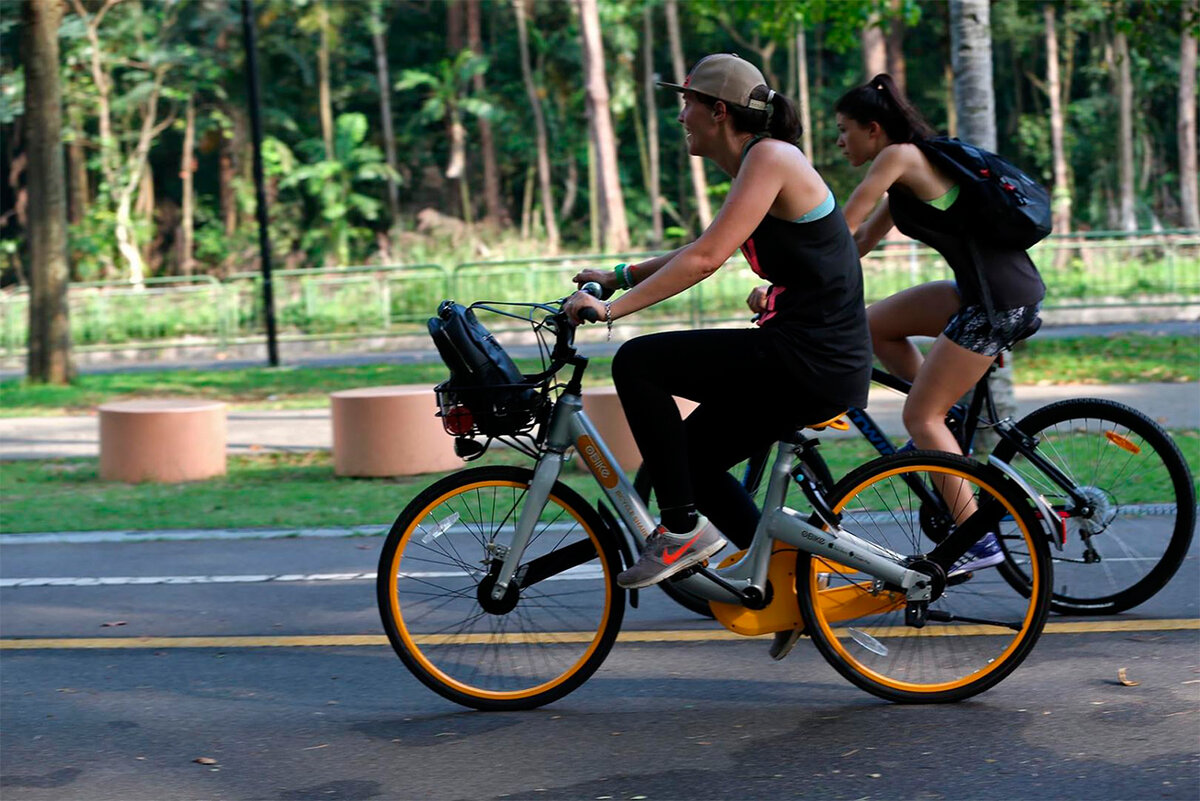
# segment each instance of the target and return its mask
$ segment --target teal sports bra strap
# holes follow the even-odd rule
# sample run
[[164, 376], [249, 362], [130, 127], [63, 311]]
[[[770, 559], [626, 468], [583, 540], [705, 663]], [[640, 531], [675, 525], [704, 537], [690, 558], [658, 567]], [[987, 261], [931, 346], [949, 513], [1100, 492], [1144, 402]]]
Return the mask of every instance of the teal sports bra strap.
[[816, 207], [795, 220], [794, 223], [806, 223], [815, 221], [821, 219], [830, 214], [834, 210], [836, 203], [834, 196], [831, 190], [827, 188], [827, 194], [824, 200]]
[[767, 137], [763, 135], [754, 135], [752, 139], [747, 142], [742, 151], [741, 156], [739, 161], [744, 161], [745, 158], [748, 152], [753, 146]]

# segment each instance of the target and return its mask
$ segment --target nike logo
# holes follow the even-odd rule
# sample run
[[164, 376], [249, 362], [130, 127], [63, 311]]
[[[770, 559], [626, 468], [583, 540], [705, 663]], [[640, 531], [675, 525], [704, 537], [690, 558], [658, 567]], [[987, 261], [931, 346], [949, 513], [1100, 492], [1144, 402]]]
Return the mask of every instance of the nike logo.
[[662, 559], [665, 565], [671, 565], [681, 557], [684, 553], [701, 535], [702, 530], [673, 552], [669, 548], [664, 548]]

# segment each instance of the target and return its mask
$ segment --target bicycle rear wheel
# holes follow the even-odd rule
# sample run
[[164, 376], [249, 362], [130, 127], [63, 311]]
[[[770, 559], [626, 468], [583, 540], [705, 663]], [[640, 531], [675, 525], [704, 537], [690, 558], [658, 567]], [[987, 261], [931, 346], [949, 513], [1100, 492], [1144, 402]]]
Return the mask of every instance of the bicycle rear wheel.
[[596, 511], [574, 491], [556, 482], [509, 590], [500, 601], [490, 596], [503, 550], [510, 542], [534, 474], [529, 468], [490, 466], [465, 470], [442, 479], [419, 494], [399, 516], [388, 535], [380, 559], [376, 588], [382, 620], [393, 648], [410, 671], [429, 688], [455, 702], [482, 710], [530, 709], [558, 699], [581, 685], [603, 662], [617, 636], [623, 618], [625, 595], [615, 584], [622, 560]]
[[[1196, 516], [1195, 489], [1190, 471], [1177, 446], [1162, 428], [1142, 413], [1120, 403], [1101, 399], [1070, 399], [1035, 410], [1017, 424], [1020, 431], [1038, 440], [1036, 454], [1055, 466], [1089, 502], [1092, 511], [1080, 515], [1070, 494], [1004, 439], [994, 448], [994, 455], [1013, 466], [1063, 517], [1068, 531], [1064, 551], [1053, 550], [1055, 587], [1050, 609], [1061, 614], [1090, 615], [1116, 614], [1142, 603], [1166, 585], [1186, 556], [1193, 534]], [[1024, 552], [1015, 544], [1002, 540], [1010, 558], [1001, 570], [1012, 582], [1028, 583]]]
[[797, 593], [806, 630], [822, 654], [840, 674], [864, 690], [891, 701], [913, 703], [962, 701], [993, 686], [1019, 666], [1039, 637], [1047, 615], [1051, 581], [1046, 538], [1026, 499], [1001, 472], [958, 455], [919, 451], [879, 458], [853, 471], [836, 485], [829, 499], [845, 530], [891, 553], [914, 558], [930, 552], [947, 534], [921, 507], [935, 481], [945, 487], [950, 509], [970, 509], [962, 504], [970, 497], [987, 529], [1023, 542], [1030, 552], [1030, 585], [1018, 591], [991, 568], [936, 581], [923, 628], [906, 623], [904, 594], [884, 588], [870, 576], [855, 569], [801, 552], [798, 560]]

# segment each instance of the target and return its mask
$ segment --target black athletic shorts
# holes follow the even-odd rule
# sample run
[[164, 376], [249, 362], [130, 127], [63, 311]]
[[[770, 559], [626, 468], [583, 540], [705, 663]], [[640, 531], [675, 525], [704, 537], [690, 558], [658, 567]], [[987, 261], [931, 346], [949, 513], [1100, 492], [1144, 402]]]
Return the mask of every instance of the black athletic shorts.
[[985, 356], [995, 356], [1018, 341], [1037, 317], [1041, 307], [1040, 303], [997, 311], [997, 325], [993, 326], [985, 307], [977, 304], [963, 306], [952, 316], [943, 332], [949, 339], [962, 347]]

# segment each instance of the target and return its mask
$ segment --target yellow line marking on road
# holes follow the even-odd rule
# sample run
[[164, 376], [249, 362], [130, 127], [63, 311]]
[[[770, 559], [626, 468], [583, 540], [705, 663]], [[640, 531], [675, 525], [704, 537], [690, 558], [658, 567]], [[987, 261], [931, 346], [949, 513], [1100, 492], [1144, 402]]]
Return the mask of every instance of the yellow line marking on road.
[[[305, 636], [126, 637], [100, 638], [0, 638], [0, 650], [109, 649], [227, 648], [291, 647], [353, 647], [386, 645], [388, 641], [384, 635], [313, 635]], [[1044, 634], [1066, 634], [1200, 630], [1200, 619], [1128, 620], [1056, 622], [1046, 624]], [[505, 643], [564, 643], [589, 642], [594, 635], [588, 632], [546, 632], [535, 635], [418, 635], [413, 638], [421, 645]], [[693, 642], [733, 641], [745, 638], [725, 630], [651, 631], [623, 631], [617, 641], [629, 643]], [[1008, 630], [997, 627], [972, 625], [968, 626], [929, 626], [922, 630], [924, 636], [978, 636], [1002, 634]], [[913, 632], [908, 627], [868, 628], [873, 637], [884, 637]]]

